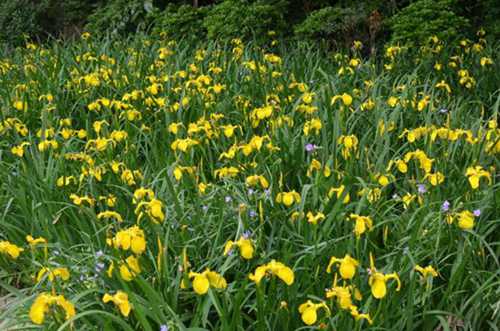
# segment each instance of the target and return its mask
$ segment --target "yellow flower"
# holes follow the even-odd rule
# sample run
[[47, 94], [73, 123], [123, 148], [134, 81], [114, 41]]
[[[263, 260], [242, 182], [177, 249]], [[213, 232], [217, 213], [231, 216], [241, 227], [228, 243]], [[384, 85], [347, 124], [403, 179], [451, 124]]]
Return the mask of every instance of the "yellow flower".
[[332, 267], [335, 263], [339, 263], [340, 265], [339, 271], [342, 278], [345, 279], [352, 279], [356, 273], [356, 269], [359, 264], [359, 262], [353, 258], [348, 254], [346, 254], [343, 258], [331, 257], [327, 268], [327, 273], [331, 273], [331, 269]]
[[221, 126], [222, 130], [223, 129], [224, 136], [228, 137], [226, 138], [231, 138], [234, 134], [234, 130], [240, 126], [232, 125], [224, 125], [226, 126]]
[[126, 281], [130, 281], [134, 279], [136, 275], [138, 275], [141, 271], [138, 259], [135, 256], [131, 255], [126, 259], [124, 263], [121, 264], [119, 269], [120, 273], [120, 276]]
[[149, 202], [148, 207], [148, 212], [151, 217], [156, 221], [160, 221], [160, 222], [164, 221], [165, 217], [165, 215], [162, 210], [163, 205], [161, 201], [157, 199], [153, 199]]
[[433, 277], [437, 277], [438, 275], [437, 271], [430, 265], [425, 267], [421, 267], [420, 265], [416, 265], [415, 268], [415, 270], [421, 274], [423, 278], [427, 278], [428, 276]]
[[45, 274], [49, 275], [48, 276], [49, 281], [53, 282], [56, 277], [60, 278], [64, 281], [68, 280], [70, 276], [70, 274], [67, 268], [61, 267], [53, 269], [49, 269], [49, 268], [44, 267], [38, 272], [37, 277], [35, 281], [40, 282]]
[[[337, 298], [337, 302], [340, 308], [346, 310], [350, 309], [353, 305], [352, 300], [352, 296], [351, 292], [354, 286], [337, 286], [337, 274], [335, 276], [332, 287], [327, 289], [326, 290], [326, 298]], [[354, 295], [356, 299], [360, 300], [361, 296], [358, 290], [354, 288]]]
[[292, 204], [301, 202], [301, 195], [294, 190], [289, 192], [282, 192], [277, 194], [276, 201], [277, 203], [281, 203], [285, 205], [286, 207], [290, 207]]
[[47, 244], [47, 240], [45, 238], [41, 237], [34, 239], [31, 235], [27, 235], [26, 238], [26, 240], [31, 247], [35, 246], [38, 244]]
[[314, 134], [318, 135], [319, 134], [321, 129], [322, 129], [322, 123], [320, 119], [318, 118], [314, 118], [309, 121], [306, 121], [304, 124], [303, 131], [305, 136], [309, 136], [309, 135], [313, 130], [314, 132]]
[[373, 226], [373, 222], [371, 218], [368, 216], [362, 216], [355, 214], [350, 214], [349, 217], [350, 220], [354, 220], [355, 222], [354, 230], [353, 231], [358, 238], [364, 233], [368, 230], [371, 230]]
[[10, 256], [13, 259], [17, 259], [22, 251], [24, 251], [24, 249], [19, 247], [14, 244], [13, 244], [8, 241], [0, 241], [0, 253], [6, 254]]
[[15, 146], [11, 148], [11, 153], [21, 158], [24, 156], [24, 147], [30, 145], [30, 143], [26, 142], [24, 142], [19, 145]]
[[458, 218], [458, 227], [464, 230], [469, 230], [473, 228], [474, 226], [474, 219], [475, 217], [473, 213], [467, 210], [465, 210], [457, 214]]
[[492, 182], [491, 174], [486, 170], [484, 170], [482, 166], [476, 166], [474, 167], [468, 167], [465, 175], [467, 176], [472, 189], [477, 189], [479, 186], [480, 180], [483, 176], [484, 177], [488, 179], [489, 184], [493, 183]]
[[199, 144], [199, 141], [191, 139], [192, 138], [188, 138], [184, 139], [178, 139], [174, 141], [171, 145], [171, 149], [174, 151], [181, 150], [179, 151], [186, 152], [191, 147]]
[[445, 89], [448, 94], [451, 94], [451, 89], [449, 85], [443, 80], [442, 80], [434, 86], [437, 88]]
[[260, 175], [251, 175], [246, 178], [246, 184], [249, 186], [256, 186], [259, 184], [263, 189], [267, 189], [269, 186], [269, 184], [265, 177]]
[[227, 283], [224, 277], [218, 273], [207, 268], [207, 269], [201, 273], [191, 272], [190, 271], [188, 276], [191, 280], [193, 277], [192, 285], [195, 292], [199, 295], [203, 295], [207, 293], [210, 287], [218, 289], [224, 289], [227, 287]]
[[320, 220], [324, 220], [325, 219], [325, 215], [323, 213], [319, 212], [315, 215], [311, 212], [309, 212], [306, 214], [307, 220], [307, 222], [311, 224], [316, 225]]
[[379, 184], [383, 187], [384, 187], [390, 184], [390, 175], [388, 175], [380, 174], [376, 175], [377, 180]]
[[97, 215], [97, 219], [99, 220], [104, 218], [107, 219], [112, 218], [118, 221], [119, 222], [123, 222], [123, 218], [122, 217], [118, 212], [114, 211], [108, 211], [110, 210], [101, 212]]
[[387, 104], [391, 107], [393, 108], [399, 103], [399, 99], [396, 97], [392, 96], [387, 100]]
[[132, 306], [129, 301], [128, 295], [124, 292], [119, 290], [115, 295], [105, 294], [102, 299], [104, 303], [112, 302], [118, 307], [120, 311], [123, 316], [128, 317], [129, 314], [133, 307]]
[[441, 172], [438, 172], [434, 173], [427, 173], [424, 177], [424, 179], [428, 179], [432, 186], [436, 186], [440, 184], [444, 181], [445, 177]]
[[234, 177], [240, 173], [238, 172], [240, 172], [238, 168], [232, 166], [230, 167], [225, 167], [218, 169], [214, 171], [214, 175], [220, 179], [224, 178], [233, 177]]
[[353, 99], [352, 96], [346, 93], [341, 94], [343, 95], [335, 95], [331, 100], [331, 105], [335, 104], [337, 100], [339, 100], [340, 99], [345, 106], [349, 107], [352, 103]]
[[323, 302], [318, 303], [314, 303], [310, 300], [308, 300], [308, 301], [300, 305], [298, 309], [301, 314], [302, 321], [307, 325], [312, 325], [316, 323], [317, 319], [317, 311], [322, 308], [326, 311], [329, 316], [330, 312], [330, 311], [327, 305]]
[[354, 135], [350, 135], [346, 136], [342, 135], [337, 139], [337, 144], [341, 145], [342, 153], [342, 155], [346, 160], [350, 158], [351, 154], [352, 151], [356, 151], [358, 146], [358, 140], [356, 136]]
[[13, 106], [16, 110], [21, 111], [26, 111], [27, 109], [27, 103], [22, 101], [15, 101], [13, 104]]
[[63, 295], [57, 295], [57, 296], [46, 293], [40, 293], [35, 300], [32, 305], [29, 312], [29, 316], [32, 322], [39, 325], [43, 324], [45, 318], [45, 314], [49, 312], [50, 305], [56, 305], [60, 307], [64, 310], [65, 314], [66, 321], [76, 315], [75, 309], [73, 304], [65, 299]]
[[483, 67], [488, 65], [492, 65], [493, 63], [492, 59], [488, 57], [482, 57], [480, 60], [480, 65]]
[[[345, 186], [343, 185], [342, 185], [338, 187], [331, 187], [328, 193], [328, 198], [332, 198], [334, 194], [336, 194], [336, 198], [339, 199], [343, 196], [345, 190]], [[343, 202], [345, 204], [349, 203], [350, 201], [350, 194], [347, 192], [344, 197]]]
[[374, 260], [372, 255], [370, 252], [370, 262], [371, 266], [370, 271], [369, 284], [371, 288], [372, 295], [377, 299], [381, 299], [385, 297], [387, 293], [387, 288], [386, 284], [388, 280], [393, 279], [397, 281], [397, 286], [396, 291], [400, 291], [401, 283], [397, 273], [384, 274], [377, 271], [374, 264]]
[[251, 240], [242, 236], [241, 236], [239, 240], [235, 242], [234, 242], [230, 240], [225, 244], [224, 253], [225, 256], [229, 254], [229, 252], [234, 248], [232, 247], [237, 246], [239, 249], [241, 257], [248, 260], [253, 258], [254, 250], [254, 248]]
[[350, 308], [351, 317], [352, 315], [356, 321], [363, 319], [367, 320], [367, 322], [371, 325], [373, 322], [369, 314], [363, 313], [359, 313], [358, 309], [356, 306], [352, 305]]
[[117, 233], [114, 238], [108, 240], [108, 244], [113, 246], [118, 249], [128, 250], [130, 249], [135, 254], [141, 255], [145, 251], [146, 247], [146, 242], [144, 233], [142, 229], [137, 226], [133, 226], [125, 230], [122, 230]]
[[267, 275], [275, 275], [283, 281], [289, 286], [293, 284], [294, 280], [294, 275], [293, 270], [282, 263], [274, 260], [264, 265], [257, 267], [253, 274], [249, 274], [249, 279], [253, 281], [257, 284], [259, 284], [263, 277]]

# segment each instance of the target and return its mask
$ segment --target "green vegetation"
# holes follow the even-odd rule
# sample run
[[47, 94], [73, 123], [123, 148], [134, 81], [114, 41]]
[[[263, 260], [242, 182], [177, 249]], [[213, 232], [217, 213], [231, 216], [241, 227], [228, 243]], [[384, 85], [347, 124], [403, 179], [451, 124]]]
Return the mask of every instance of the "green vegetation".
[[[371, 45], [355, 41], [342, 52], [334, 53], [307, 43], [283, 44], [274, 34], [264, 46], [235, 39], [225, 43], [176, 41], [158, 32], [132, 36], [84, 34], [76, 40], [5, 49], [0, 56], [0, 329], [87, 330], [305, 330], [454, 330], [495, 330], [500, 323], [498, 292], [500, 281], [500, 207], [499, 46], [480, 30], [476, 36], [450, 43], [429, 34], [420, 46], [387, 45], [378, 57], [362, 58]], [[213, 17], [181, 6], [177, 18], [162, 21], [167, 26]], [[232, 17], [225, 27], [214, 21], [219, 33], [233, 37]], [[203, 31], [186, 29], [189, 34]]]

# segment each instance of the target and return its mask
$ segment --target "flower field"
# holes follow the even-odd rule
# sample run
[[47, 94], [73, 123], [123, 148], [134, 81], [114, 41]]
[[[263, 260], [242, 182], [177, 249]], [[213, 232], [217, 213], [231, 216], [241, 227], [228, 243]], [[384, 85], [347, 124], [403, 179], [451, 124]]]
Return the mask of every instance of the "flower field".
[[145, 35], [123, 40], [98, 39], [86, 33], [78, 42], [33, 45], [0, 54], [0, 330], [299, 330], [499, 330], [500, 320], [500, 204], [499, 45], [487, 42], [483, 30], [475, 38], [447, 45], [435, 37], [420, 47], [389, 46], [377, 60], [363, 57], [367, 47], [358, 42], [343, 53], [325, 53], [307, 45], [283, 46], [276, 40], [267, 49], [235, 40], [225, 45], [210, 43], [198, 46]]

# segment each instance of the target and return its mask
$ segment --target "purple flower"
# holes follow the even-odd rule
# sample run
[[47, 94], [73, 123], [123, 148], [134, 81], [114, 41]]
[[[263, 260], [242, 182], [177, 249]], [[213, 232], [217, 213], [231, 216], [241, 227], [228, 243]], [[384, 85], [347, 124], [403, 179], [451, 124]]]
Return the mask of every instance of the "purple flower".
[[418, 184], [417, 186], [418, 192], [419, 194], [423, 194], [427, 192], [427, 190], [424, 184]]
[[96, 252], [95, 255], [98, 259], [100, 257], [103, 256], [103, 254], [104, 254], [102, 250], [100, 250]]
[[98, 274], [100, 272], [104, 269], [105, 265], [104, 263], [97, 263], [95, 269], [95, 270]]
[[479, 217], [481, 214], [481, 210], [479, 209], [477, 209], [473, 211], [473, 214], [475, 217]]
[[444, 114], [448, 113], [448, 109], [444, 108], [442, 108], [438, 111], [442, 114]]
[[246, 239], [247, 239], [251, 237], [251, 231], [247, 230], [243, 232], [242, 236]]
[[252, 218], [256, 217], [257, 215], [257, 214], [254, 210], [250, 210], [249, 212], [249, 216]]
[[248, 191], [248, 195], [252, 195], [256, 192], [251, 188], [249, 188]]
[[205, 205], [202, 207], [202, 209], [205, 213], [206, 212], [208, 211], [209, 207]]
[[444, 212], [448, 212], [450, 207], [450, 202], [447, 200], [445, 200], [442, 205], [441, 208], [442, 211]]
[[232, 198], [230, 196], [226, 196], [225, 198], [225, 202], [228, 203], [232, 201]]
[[308, 144], [305, 145], [305, 150], [308, 152], [313, 152], [317, 147], [316, 145], [308, 143]]
[[169, 327], [166, 325], [161, 325], [160, 327], [160, 331], [169, 331]]

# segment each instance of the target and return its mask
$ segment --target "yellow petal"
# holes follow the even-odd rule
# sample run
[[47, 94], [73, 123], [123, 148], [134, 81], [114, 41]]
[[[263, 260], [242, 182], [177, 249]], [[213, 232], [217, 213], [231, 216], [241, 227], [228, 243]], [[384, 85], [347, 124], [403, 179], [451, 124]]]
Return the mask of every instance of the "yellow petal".
[[203, 275], [198, 275], [194, 277], [193, 283], [192, 285], [195, 292], [200, 295], [203, 295], [207, 293], [209, 288], [209, 280]]
[[375, 298], [380, 299], [386, 296], [387, 291], [386, 284], [384, 280], [380, 279], [381, 280], [375, 280], [371, 285], [371, 290], [372, 294]]
[[303, 321], [306, 325], [313, 325], [317, 320], [317, 316], [316, 309], [313, 307], [308, 307], [310, 308], [306, 308], [302, 313], [301, 317]]

